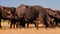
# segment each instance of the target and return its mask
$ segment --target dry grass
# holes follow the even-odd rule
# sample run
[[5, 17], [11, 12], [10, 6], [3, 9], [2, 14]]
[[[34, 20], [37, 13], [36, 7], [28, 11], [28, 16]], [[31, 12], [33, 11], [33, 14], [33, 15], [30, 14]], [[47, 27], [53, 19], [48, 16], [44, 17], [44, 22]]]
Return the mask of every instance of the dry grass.
[[[2, 23], [3, 28], [1, 29], [0, 30], [0, 34], [60, 34], [60, 28], [56, 27], [58, 28], [49, 28], [45, 29], [44, 27], [39, 27], [38, 31], [34, 26], [35, 25], [30, 25], [30, 27], [28, 28], [16, 29], [11, 29], [10, 30], [9, 25], [6, 21], [6, 23]], [[32, 26], [33, 26], [33, 27], [32, 28]]]

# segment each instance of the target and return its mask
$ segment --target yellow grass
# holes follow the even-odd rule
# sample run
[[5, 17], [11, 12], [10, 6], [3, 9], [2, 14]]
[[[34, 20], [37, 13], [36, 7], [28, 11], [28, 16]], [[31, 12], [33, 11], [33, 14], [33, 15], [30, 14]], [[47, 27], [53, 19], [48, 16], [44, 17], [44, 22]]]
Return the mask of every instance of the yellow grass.
[[[57, 28], [49, 28], [45, 29], [44, 27], [40, 27], [38, 31], [34, 26], [35, 25], [31, 25], [30, 23], [30, 28], [26, 28], [16, 29], [10, 29], [9, 26], [8, 22], [4, 23], [2, 23], [3, 28], [1, 29], [0, 30], [0, 34], [60, 34], [60, 28], [56, 27]], [[31, 27], [32, 26], [34, 27]]]

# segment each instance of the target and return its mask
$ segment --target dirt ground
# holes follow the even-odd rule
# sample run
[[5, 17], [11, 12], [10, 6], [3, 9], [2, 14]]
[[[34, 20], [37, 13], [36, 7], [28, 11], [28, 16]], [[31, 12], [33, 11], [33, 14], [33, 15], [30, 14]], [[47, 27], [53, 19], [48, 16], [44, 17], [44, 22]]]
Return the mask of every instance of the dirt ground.
[[[7, 23], [3, 22], [5, 23], [2, 22], [2, 27], [4, 28], [0, 29], [0, 34], [60, 34], [60, 28], [59, 27], [53, 28], [49, 28], [45, 29], [44, 27], [39, 27], [38, 31], [34, 26], [35, 25], [30, 25], [32, 24], [28, 25], [31, 27], [27, 28], [15, 29], [11, 29], [9, 28], [9, 24], [6, 22]], [[33, 27], [32, 28], [32, 26], [33, 26]]]

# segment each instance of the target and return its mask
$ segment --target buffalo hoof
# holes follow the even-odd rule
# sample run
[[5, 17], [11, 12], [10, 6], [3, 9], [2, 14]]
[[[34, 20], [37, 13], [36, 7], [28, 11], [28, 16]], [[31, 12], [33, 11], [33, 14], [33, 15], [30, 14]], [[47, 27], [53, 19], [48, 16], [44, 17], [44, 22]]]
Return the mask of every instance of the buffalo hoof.
[[12, 29], [11, 25], [10, 28]]
[[47, 26], [44, 28], [47, 29], [49, 27]]

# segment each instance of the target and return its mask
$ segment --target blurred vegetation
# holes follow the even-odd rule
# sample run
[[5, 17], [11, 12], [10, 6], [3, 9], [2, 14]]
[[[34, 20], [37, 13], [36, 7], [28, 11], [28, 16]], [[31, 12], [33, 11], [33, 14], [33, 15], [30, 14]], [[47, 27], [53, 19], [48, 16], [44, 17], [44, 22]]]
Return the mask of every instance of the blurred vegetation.
[[10, 20], [5, 20], [1, 19], [1, 22], [8, 22]]

